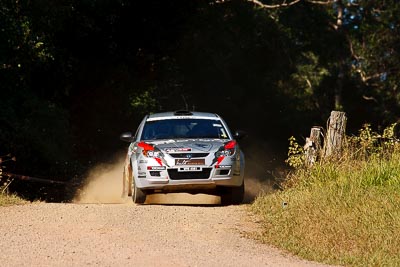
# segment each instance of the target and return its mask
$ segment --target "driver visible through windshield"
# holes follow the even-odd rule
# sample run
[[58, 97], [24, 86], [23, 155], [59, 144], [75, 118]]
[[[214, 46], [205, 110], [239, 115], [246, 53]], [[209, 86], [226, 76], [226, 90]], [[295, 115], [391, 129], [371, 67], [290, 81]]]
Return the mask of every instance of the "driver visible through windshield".
[[142, 133], [141, 140], [173, 139], [200, 138], [225, 139], [229, 139], [227, 132], [222, 123], [218, 120], [196, 119], [166, 119], [164, 120], [147, 121], [143, 129]]

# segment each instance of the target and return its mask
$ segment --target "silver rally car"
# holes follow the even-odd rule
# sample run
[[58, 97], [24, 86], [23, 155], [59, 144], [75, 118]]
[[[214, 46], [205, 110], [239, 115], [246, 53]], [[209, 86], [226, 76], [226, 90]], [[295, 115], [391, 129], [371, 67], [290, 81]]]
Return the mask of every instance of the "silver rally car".
[[138, 203], [144, 203], [147, 194], [157, 192], [189, 192], [207, 190], [211, 189], [221, 195], [221, 203], [226, 204], [238, 204], [242, 202], [244, 194], [244, 167], [245, 163], [244, 156], [237, 141], [244, 136], [243, 132], [239, 131], [232, 134], [223, 119], [218, 114], [199, 112], [177, 111], [152, 114], [145, 116], [138, 128], [135, 135], [129, 132], [121, 134], [120, 140], [130, 142], [124, 168], [123, 181], [123, 196], [132, 196], [133, 202]]

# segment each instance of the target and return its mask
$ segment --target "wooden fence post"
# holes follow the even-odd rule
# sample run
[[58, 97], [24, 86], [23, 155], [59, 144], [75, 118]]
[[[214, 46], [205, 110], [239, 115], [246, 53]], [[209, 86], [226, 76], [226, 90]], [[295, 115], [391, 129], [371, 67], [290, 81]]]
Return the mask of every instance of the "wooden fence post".
[[342, 146], [345, 134], [347, 118], [345, 113], [337, 111], [332, 111], [329, 119], [327, 133], [325, 138], [324, 147], [324, 156], [329, 157], [333, 155], [338, 156], [341, 154]]
[[304, 147], [306, 153], [305, 157], [306, 162], [304, 163], [308, 166], [312, 166], [316, 161], [321, 151], [321, 127], [315, 126], [311, 128], [310, 137], [306, 139], [306, 143]]

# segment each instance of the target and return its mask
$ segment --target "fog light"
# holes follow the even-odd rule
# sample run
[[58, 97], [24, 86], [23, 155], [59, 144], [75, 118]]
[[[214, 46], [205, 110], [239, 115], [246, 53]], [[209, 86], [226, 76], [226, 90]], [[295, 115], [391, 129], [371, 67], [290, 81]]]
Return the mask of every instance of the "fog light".
[[223, 169], [225, 170], [220, 170], [219, 173], [219, 175], [228, 175], [230, 171], [229, 169]]

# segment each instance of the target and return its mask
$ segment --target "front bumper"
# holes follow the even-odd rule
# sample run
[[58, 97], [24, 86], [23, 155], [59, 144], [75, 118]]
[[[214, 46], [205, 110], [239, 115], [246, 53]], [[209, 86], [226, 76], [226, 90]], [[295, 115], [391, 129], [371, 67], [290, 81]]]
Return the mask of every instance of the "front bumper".
[[227, 157], [218, 165], [214, 164], [213, 166], [201, 165], [192, 166], [194, 165], [174, 166], [159, 166], [154, 159], [149, 159], [144, 163], [137, 165], [137, 169], [134, 168], [134, 176], [136, 187], [143, 189], [160, 189], [162, 190], [170, 188], [179, 187], [180, 189], [196, 187], [205, 187], [210, 188], [218, 186], [224, 186], [231, 187], [240, 186], [243, 182], [243, 170], [241, 170], [240, 161], [233, 157], [229, 158]]

